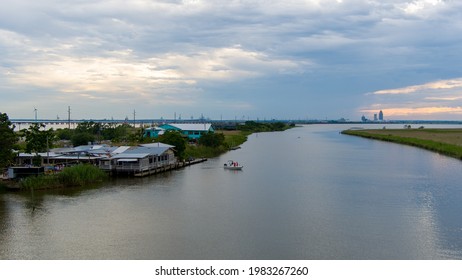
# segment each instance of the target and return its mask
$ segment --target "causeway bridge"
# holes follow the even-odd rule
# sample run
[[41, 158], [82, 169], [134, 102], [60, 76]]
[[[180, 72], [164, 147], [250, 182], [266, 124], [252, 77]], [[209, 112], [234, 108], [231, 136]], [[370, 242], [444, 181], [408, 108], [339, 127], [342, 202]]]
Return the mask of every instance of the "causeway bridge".
[[49, 128], [66, 128], [75, 129], [80, 123], [89, 122], [99, 123], [105, 125], [114, 125], [114, 126], [126, 124], [136, 127], [149, 127], [167, 123], [211, 123], [214, 127], [231, 129], [235, 128], [237, 124], [243, 123], [246, 121], [234, 120], [221, 120], [199, 119], [164, 119], [138, 119], [134, 120], [124, 119], [72, 119], [68, 120], [56, 119], [10, 119], [13, 125], [15, 125], [15, 130], [20, 130], [28, 127], [33, 124], [38, 123], [44, 124]]

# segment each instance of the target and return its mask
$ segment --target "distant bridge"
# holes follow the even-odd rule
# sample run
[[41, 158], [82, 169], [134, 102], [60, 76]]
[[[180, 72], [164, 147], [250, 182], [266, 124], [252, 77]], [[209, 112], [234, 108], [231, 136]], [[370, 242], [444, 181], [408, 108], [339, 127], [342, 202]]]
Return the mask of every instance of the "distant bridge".
[[[153, 126], [168, 123], [211, 123], [216, 129], [235, 129], [238, 124], [246, 123], [244, 122], [248, 120], [241, 120], [237, 119], [231, 120], [223, 120], [199, 119], [165, 119], [162, 118], [158, 119], [138, 119], [134, 120], [126, 119], [72, 119], [68, 120], [60, 119], [9, 119], [15, 125], [17, 130], [28, 127], [33, 124], [40, 123], [50, 126], [62, 128], [75, 128], [79, 124], [86, 122], [90, 122], [99, 123], [107, 125], [115, 125], [128, 124], [136, 127]], [[271, 119], [273, 120], [250, 120], [262, 123], [280, 122], [289, 123], [296, 123], [300, 124], [305, 123], [314, 123], [309, 121], [277, 120]]]
[[117, 125], [126, 124], [131, 125], [136, 127], [153, 126], [168, 123], [211, 123], [217, 127], [222, 127], [224, 126], [229, 128], [234, 127], [239, 123], [243, 123], [245, 121], [233, 120], [221, 120], [199, 119], [191, 119], [187, 120], [177, 119], [139, 119], [135, 120], [123, 119], [76, 119], [67, 120], [55, 119], [10, 119], [11, 123], [15, 125], [17, 130], [28, 127], [33, 124], [38, 123], [44, 124], [48, 126], [67, 128], [74, 128], [81, 123], [90, 122], [98, 123], [106, 125]]

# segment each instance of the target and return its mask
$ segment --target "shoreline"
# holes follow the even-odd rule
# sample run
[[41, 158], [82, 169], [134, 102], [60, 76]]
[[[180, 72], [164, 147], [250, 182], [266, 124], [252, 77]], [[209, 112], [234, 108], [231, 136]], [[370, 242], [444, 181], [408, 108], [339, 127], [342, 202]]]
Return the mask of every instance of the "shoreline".
[[342, 134], [389, 142], [411, 146], [420, 148], [447, 156], [462, 160], [462, 129], [430, 129], [421, 128], [417, 129], [377, 129], [349, 130], [340, 131]]
[[[271, 130], [247, 129], [249, 130], [236, 130], [228, 131], [222, 130], [218, 132], [221, 133], [225, 136], [224, 145], [217, 147], [205, 147], [205, 146], [198, 150], [196, 146], [194, 150], [191, 150], [191, 146], [188, 147], [189, 156], [195, 158], [193, 161], [179, 162], [173, 166], [168, 166], [136, 174], [132, 177], [143, 177], [157, 174], [172, 170], [181, 168], [198, 163], [204, 162], [209, 158], [217, 157], [227, 152], [241, 148], [240, 146], [248, 140], [248, 136], [254, 133], [261, 132], [270, 132], [279, 131], [275, 129]], [[33, 183], [34, 186], [26, 187], [21, 182], [13, 180], [2, 180], [0, 183], [0, 192], [9, 191], [22, 191], [29, 188], [32, 188], [36, 190], [59, 189], [64, 189], [70, 187], [66, 185], [40, 186], [35, 186], [36, 183]], [[284, 130], [290, 129], [292, 127], [288, 126], [283, 129]]]

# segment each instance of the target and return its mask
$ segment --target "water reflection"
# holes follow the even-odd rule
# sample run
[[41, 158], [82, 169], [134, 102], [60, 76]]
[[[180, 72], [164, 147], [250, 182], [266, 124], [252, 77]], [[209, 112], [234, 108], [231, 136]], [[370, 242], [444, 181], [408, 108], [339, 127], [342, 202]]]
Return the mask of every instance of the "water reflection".
[[[3, 193], [0, 192], [0, 243], [1, 244], [3, 244], [6, 242], [5, 238], [7, 235], [7, 231], [9, 226], [8, 224], [9, 218], [7, 204], [4, 199]], [[2, 246], [0, 245], [0, 260], [2, 255], [4, 255], [2, 248]]]

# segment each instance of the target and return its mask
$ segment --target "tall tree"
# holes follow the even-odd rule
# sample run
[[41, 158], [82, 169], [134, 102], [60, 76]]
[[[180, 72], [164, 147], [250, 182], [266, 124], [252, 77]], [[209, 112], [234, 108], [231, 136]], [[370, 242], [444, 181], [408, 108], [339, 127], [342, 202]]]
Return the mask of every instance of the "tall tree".
[[179, 132], [175, 131], [166, 131], [164, 134], [158, 137], [158, 141], [167, 144], [175, 146], [174, 151], [175, 149], [175, 155], [181, 159], [184, 157], [184, 152], [186, 148], [186, 141], [182, 135]]
[[23, 129], [22, 131], [25, 137], [26, 145], [26, 152], [31, 153], [35, 153], [37, 154], [41, 152], [45, 152], [52, 147], [55, 137], [54, 133], [52, 129], [48, 130], [44, 130], [46, 126], [42, 123], [34, 123], [27, 129]]
[[92, 134], [88, 132], [78, 132], [74, 134], [71, 139], [73, 146], [76, 147], [82, 145], [87, 145], [87, 144], [95, 141], [95, 136]]
[[86, 121], [81, 123], [80, 123], [77, 125], [76, 132], [87, 132], [95, 135], [101, 132], [102, 127], [100, 123], [96, 123], [93, 121]]
[[10, 165], [14, 158], [13, 146], [17, 141], [17, 137], [14, 131], [15, 126], [11, 122], [7, 114], [0, 112], [0, 168], [2, 169]]

